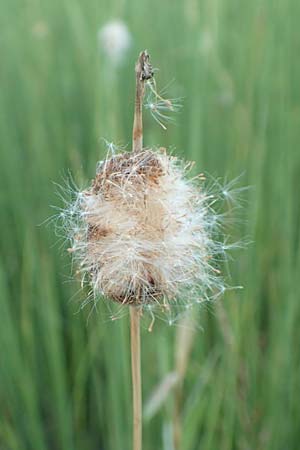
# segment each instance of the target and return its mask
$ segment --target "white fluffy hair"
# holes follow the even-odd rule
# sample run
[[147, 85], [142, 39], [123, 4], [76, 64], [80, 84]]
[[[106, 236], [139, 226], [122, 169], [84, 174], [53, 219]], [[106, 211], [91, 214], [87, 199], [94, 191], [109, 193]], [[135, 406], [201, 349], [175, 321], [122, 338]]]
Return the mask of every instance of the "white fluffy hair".
[[92, 287], [95, 298], [103, 296], [122, 304], [133, 304], [148, 307], [158, 305], [167, 311], [186, 300], [189, 305], [194, 301], [200, 302], [224, 290], [223, 282], [216, 267], [216, 258], [223, 248], [222, 243], [216, 239], [218, 222], [217, 217], [212, 208], [213, 199], [203, 188], [202, 176], [189, 179], [187, 173], [190, 169], [191, 163], [185, 164], [175, 157], [168, 155], [164, 149], [155, 150], [144, 149], [140, 152], [124, 152], [114, 155], [109, 154], [104, 161], [98, 164], [96, 176], [89, 188], [76, 193], [76, 197], [68, 210], [72, 214], [65, 214], [71, 246], [70, 250], [83, 280], [88, 280]]

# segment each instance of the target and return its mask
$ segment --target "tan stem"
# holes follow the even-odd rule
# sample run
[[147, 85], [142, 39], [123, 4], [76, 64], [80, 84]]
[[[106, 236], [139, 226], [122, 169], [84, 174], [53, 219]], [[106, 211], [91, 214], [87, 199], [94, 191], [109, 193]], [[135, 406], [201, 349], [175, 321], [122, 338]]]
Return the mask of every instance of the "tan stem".
[[133, 152], [140, 152], [143, 147], [143, 129], [142, 112], [143, 100], [145, 88], [145, 81], [151, 79], [153, 76], [153, 72], [152, 67], [149, 61], [149, 56], [146, 50], [141, 52], [135, 67], [136, 81], [135, 104], [134, 118], [133, 129], [133, 139], [132, 148]]
[[[136, 306], [130, 306], [131, 341], [131, 354], [132, 376], [133, 398], [133, 450], [142, 450], [142, 401], [141, 378], [141, 361], [140, 338], [140, 308]], [[135, 67], [136, 81], [135, 108], [134, 114], [132, 151], [137, 153], [141, 151], [143, 147], [143, 133], [142, 112], [143, 100], [145, 88], [145, 81], [151, 79], [153, 75], [152, 67], [149, 61], [149, 56], [146, 50], [141, 52]]]
[[144, 93], [144, 83], [140, 81], [138, 75], [136, 77], [136, 86], [135, 109], [134, 117], [133, 132], [133, 152], [138, 152], [142, 150], [143, 144], [143, 134], [142, 111], [142, 101]]
[[133, 401], [133, 450], [142, 450], [142, 401], [141, 378], [141, 362], [140, 339], [140, 311], [139, 307], [131, 306], [130, 307], [131, 340], [131, 355], [132, 377]]

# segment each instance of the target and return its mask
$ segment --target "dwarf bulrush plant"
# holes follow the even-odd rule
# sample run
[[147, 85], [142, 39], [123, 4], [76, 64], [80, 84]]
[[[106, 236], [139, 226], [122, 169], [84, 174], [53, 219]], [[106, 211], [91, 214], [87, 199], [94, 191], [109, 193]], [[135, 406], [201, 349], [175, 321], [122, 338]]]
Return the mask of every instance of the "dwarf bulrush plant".
[[173, 311], [191, 306], [217, 296], [225, 290], [216, 261], [224, 256], [226, 246], [220, 237], [221, 217], [215, 210], [216, 197], [205, 189], [205, 178], [202, 174], [192, 178], [188, 175], [193, 164], [182, 161], [171, 155], [163, 148], [156, 149], [143, 147], [142, 108], [145, 96], [146, 106], [162, 126], [167, 113], [178, 110], [177, 101], [166, 100], [157, 94], [153, 71], [147, 51], [142, 51], [136, 65], [136, 91], [132, 151], [117, 152], [110, 146], [106, 158], [97, 165], [96, 175], [89, 187], [76, 193], [74, 199], [64, 212], [65, 226], [71, 244], [69, 249], [82, 280], [90, 285], [94, 300], [104, 298], [125, 307], [130, 307], [134, 417], [134, 450], [141, 450], [141, 389], [139, 320], [144, 311], [160, 311], [172, 315]]

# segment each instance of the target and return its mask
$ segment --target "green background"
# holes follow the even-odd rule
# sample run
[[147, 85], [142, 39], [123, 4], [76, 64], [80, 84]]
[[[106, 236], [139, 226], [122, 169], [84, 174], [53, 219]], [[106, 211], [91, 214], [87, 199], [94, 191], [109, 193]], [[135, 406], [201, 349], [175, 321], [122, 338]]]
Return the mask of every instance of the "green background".
[[[101, 137], [117, 143], [130, 144], [133, 106], [134, 81], [133, 66], [139, 51], [147, 47], [155, 66], [160, 69], [156, 77], [158, 86], [163, 87], [173, 78], [170, 96], [184, 97], [184, 107], [176, 117], [177, 124], [163, 131], [149, 115], [145, 113], [145, 144], [171, 147], [177, 154], [196, 161], [196, 169], [229, 180], [243, 174], [238, 185], [251, 187], [243, 196], [242, 218], [232, 238], [251, 240], [246, 249], [232, 253], [229, 284], [245, 286], [243, 290], [228, 291], [220, 303], [201, 307], [193, 319], [197, 325], [183, 389], [181, 450], [297, 450], [300, 444], [299, 361], [300, 316], [299, 285], [300, 253], [299, 249], [300, 93], [299, 32], [300, 4], [298, 0], [220, 0], [152, 1], [2, 0], [0, 20], [0, 135], [1, 155], [0, 178], [1, 231], [0, 282], [0, 448], [4, 450], [86, 449], [127, 450], [131, 449], [131, 391], [128, 316], [114, 322], [108, 320], [107, 309], [101, 307], [88, 318], [90, 307], [79, 310], [85, 294], [71, 274], [70, 260], [52, 224], [38, 226], [54, 213], [50, 205], [62, 206], [53, 182], [61, 184], [69, 169], [77, 183], [87, 183], [94, 175], [96, 162], [105, 155], [105, 147]], [[173, 369], [176, 352], [175, 338], [180, 330], [157, 320], [152, 333], [147, 332], [147, 320], [142, 333], [143, 394], [146, 402], [154, 387]], [[99, 28], [114, 17], [124, 20], [132, 35], [132, 44], [123, 64], [114, 71], [99, 49], [97, 34]], [[155, 415], [144, 422], [144, 449], [172, 450], [171, 440], [174, 399], [171, 391], [166, 402]]]

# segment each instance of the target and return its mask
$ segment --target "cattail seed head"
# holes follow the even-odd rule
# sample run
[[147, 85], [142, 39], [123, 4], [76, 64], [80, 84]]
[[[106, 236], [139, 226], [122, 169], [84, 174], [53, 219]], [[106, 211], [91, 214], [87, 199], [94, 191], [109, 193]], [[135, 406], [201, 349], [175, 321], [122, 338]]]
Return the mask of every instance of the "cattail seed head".
[[[143, 132], [142, 109], [145, 86], [152, 97], [151, 103], [158, 109], [175, 110], [176, 102], [164, 99], [157, 91], [149, 55], [146, 50], [141, 52], [135, 68], [136, 78], [136, 91], [133, 130], [132, 152], [116, 152], [111, 143], [105, 160], [98, 163], [95, 178], [87, 189], [76, 191], [73, 199], [61, 213], [71, 246], [68, 250], [76, 263], [77, 273], [81, 274], [82, 284], [87, 281], [91, 285], [94, 299], [103, 296], [119, 304], [143, 307], [150, 311], [153, 320], [153, 308], [157, 306], [171, 315], [182, 307], [188, 308], [194, 304], [216, 297], [225, 290], [217, 263], [231, 246], [220, 238], [220, 215], [215, 212], [217, 198], [206, 190], [204, 174], [191, 178], [187, 175], [193, 165], [168, 154], [164, 148], [154, 149], [143, 148]], [[223, 191], [225, 201], [232, 199], [230, 183]], [[167, 116], [161, 111], [156, 119], [165, 129], [162, 122]]]
[[186, 175], [190, 165], [185, 165], [175, 157], [168, 155], [164, 149], [155, 150], [144, 149], [137, 153], [124, 152], [116, 155], [109, 155], [103, 162], [99, 163], [96, 175], [90, 187], [78, 193], [70, 209], [72, 213], [68, 220], [71, 243], [71, 252], [84, 279], [88, 278], [96, 296], [103, 295], [119, 303], [141, 305], [157, 304], [167, 308], [172, 306], [178, 298], [188, 297], [189, 301], [194, 297], [200, 298], [208, 290], [213, 290], [216, 286], [216, 271], [211, 265], [217, 249], [217, 245], [212, 238], [212, 221], [210, 204], [211, 200], [202, 188], [200, 178], [189, 180]]

